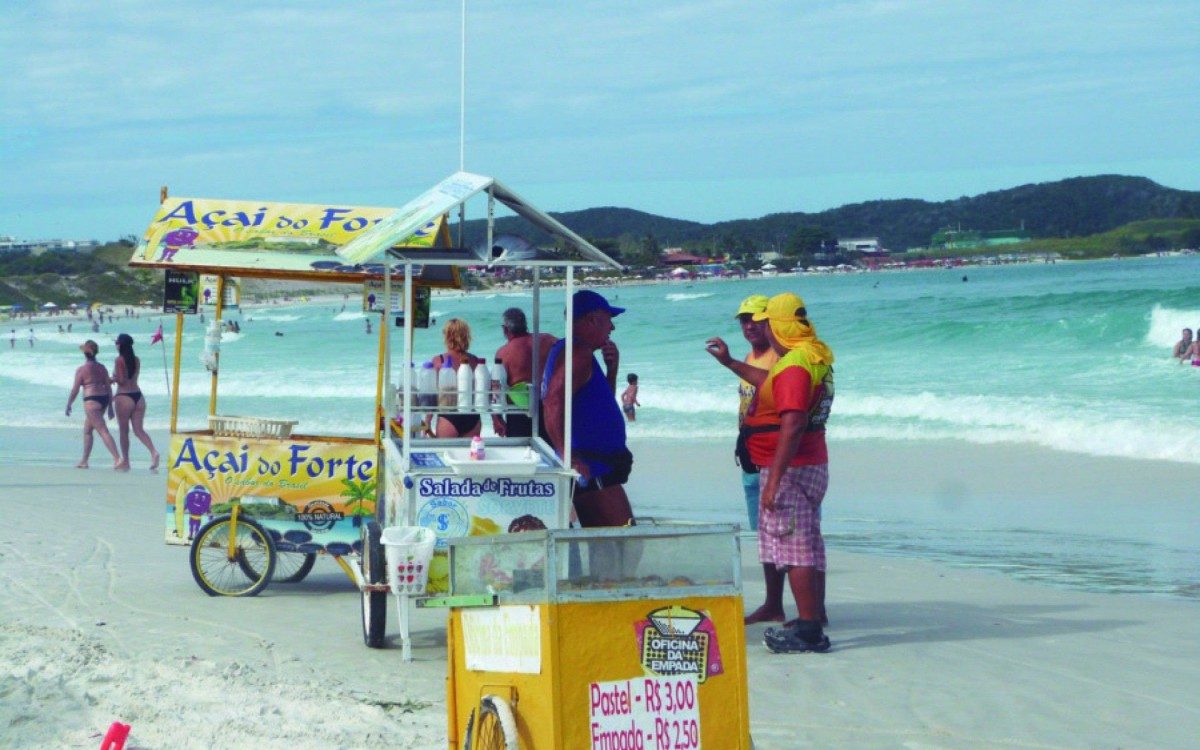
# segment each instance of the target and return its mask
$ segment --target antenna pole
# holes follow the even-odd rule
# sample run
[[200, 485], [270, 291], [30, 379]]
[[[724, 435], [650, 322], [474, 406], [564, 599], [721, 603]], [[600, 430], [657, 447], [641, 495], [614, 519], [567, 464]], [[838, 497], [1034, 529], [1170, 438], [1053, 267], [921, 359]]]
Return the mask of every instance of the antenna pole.
[[465, 105], [466, 83], [466, 0], [461, 1], [461, 42], [460, 47], [461, 51], [460, 62], [460, 166], [459, 171], [465, 171]]

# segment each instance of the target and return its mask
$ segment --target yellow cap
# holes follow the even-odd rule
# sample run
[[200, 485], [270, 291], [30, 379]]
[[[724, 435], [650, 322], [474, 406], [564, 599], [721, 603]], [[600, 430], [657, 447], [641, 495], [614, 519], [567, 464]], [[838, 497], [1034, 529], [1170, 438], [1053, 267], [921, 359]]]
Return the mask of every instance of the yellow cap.
[[796, 312], [806, 307], [802, 298], [795, 294], [786, 292], [774, 296], [769, 299], [764, 310], [753, 315], [753, 320], [758, 321], [769, 319], [775, 321], [794, 321], [803, 319]]
[[765, 311], [768, 303], [768, 299], [766, 295], [757, 294], [746, 297], [740, 304], [735, 317], [745, 314], [749, 314], [753, 315]]

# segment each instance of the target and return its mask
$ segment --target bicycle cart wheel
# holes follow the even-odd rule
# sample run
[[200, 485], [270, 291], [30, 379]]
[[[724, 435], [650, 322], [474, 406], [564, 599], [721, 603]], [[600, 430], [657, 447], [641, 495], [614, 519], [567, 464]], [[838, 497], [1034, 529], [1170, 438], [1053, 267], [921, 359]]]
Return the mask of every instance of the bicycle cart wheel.
[[[383, 648], [385, 639], [388, 602], [388, 593], [363, 590], [361, 594], [362, 622], [364, 643], [371, 648]], [[379, 523], [372, 520], [362, 526], [362, 547], [361, 562], [364, 582], [374, 584], [386, 582], [386, 563], [384, 551], [381, 541], [381, 529]]]
[[274, 572], [277, 554], [270, 536], [257, 522], [243, 516], [238, 519], [232, 544], [233, 554], [230, 554], [233, 525], [231, 516], [223, 516], [213, 520], [202, 527], [192, 542], [189, 557], [193, 577], [202, 590], [211, 596], [252, 596], [261, 592], [269, 583]]
[[464, 747], [468, 750], [518, 750], [518, 738], [515, 717], [507, 701], [498, 696], [489, 695], [481, 699], [479, 708], [468, 724]]
[[[316, 562], [317, 553], [281, 552], [277, 550], [275, 569], [271, 579], [272, 583], [296, 583], [301, 581], [310, 573]], [[257, 578], [258, 574], [248, 561], [244, 561], [246, 576]]]

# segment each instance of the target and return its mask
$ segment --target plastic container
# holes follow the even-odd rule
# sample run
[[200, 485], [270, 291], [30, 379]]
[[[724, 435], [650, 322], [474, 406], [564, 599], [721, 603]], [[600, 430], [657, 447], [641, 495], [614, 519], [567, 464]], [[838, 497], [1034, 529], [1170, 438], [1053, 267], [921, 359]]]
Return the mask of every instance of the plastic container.
[[503, 411], [505, 404], [505, 397], [507, 389], [507, 375], [506, 370], [501, 360], [497, 358], [491, 373], [491, 380], [489, 393], [491, 408], [493, 412], [499, 412]]
[[429, 572], [429, 563], [432, 557], [437, 535], [430, 529], [418, 526], [396, 526], [383, 529], [381, 541], [384, 546], [387, 565], [387, 580], [393, 594], [400, 596], [418, 596], [424, 594]]
[[469, 450], [469, 459], [477, 461], [481, 461], [486, 459], [486, 450], [482, 437], [477, 435], [472, 438]]
[[488, 390], [491, 380], [489, 370], [485, 362], [481, 362], [475, 366], [473, 374], [474, 394], [473, 406], [475, 411], [482, 414], [488, 412], [490, 406], [489, 401]]
[[467, 410], [471, 408], [472, 402], [472, 392], [473, 376], [472, 369], [469, 362], [462, 362], [458, 368], [457, 373], [457, 402], [460, 409]]
[[425, 361], [418, 370], [414, 386], [417, 394], [416, 401], [416, 406], [424, 408], [434, 408], [438, 406], [438, 389], [437, 374], [431, 361]]
[[437, 405], [440, 410], [447, 411], [452, 411], [457, 408], [458, 402], [457, 380], [454, 369], [447, 366], [438, 370], [437, 379], [438, 390], [437, 395]]

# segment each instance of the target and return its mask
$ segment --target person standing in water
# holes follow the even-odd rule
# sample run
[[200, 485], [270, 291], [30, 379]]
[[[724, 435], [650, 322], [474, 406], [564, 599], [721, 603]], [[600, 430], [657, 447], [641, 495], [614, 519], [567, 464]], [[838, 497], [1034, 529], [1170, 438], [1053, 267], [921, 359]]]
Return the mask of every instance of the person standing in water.
[[107, 427], [105, 416], [106, 409], [110, 418], [113, 414], [112, 393], [109, 374], [106, 368], [96, 360], [98, 345], [94, 340], [88, 340], [79, 347], [85, 357], [85, 363], [77, 369], [65, 412], [66, 416], [70, 417], [73, 403], [81, 389], [86, 413], [83, 429], [83, 455], [76, 468], [89, 469], [89, 459], [93, 444], [93, 433], [98, 432], [102, 441], [113, 457], [115, 470], [121, 470], [121, 462], [116, 445]]
[[638, 376], [632, 372], [627, 375], [627, 388], [622, 392], [621, 397], [622, 412], [628, 422], [632, 422], [636, 420], [636, 407], [641, 406], [637, 398], [638, 394]]
[[121, 333], [116, 340], [118, 355], [114, 365], [112, 382], [117, 386], [117, 392], [113, 402], [118, 421], [121, 456], [121, 468], [127, 471], [130, 467], [130, 433], [131, 425], [133, 433], [151, 453], [150, 471], [156, 470], [159, 464], [160, 457], [143, 425], [147, 403], [138, 385], [138, 376], [140, 372], [140, 359], [133, 353], [133, 339], [129, 334]]
[[1185, 361], [1193, 343], [1193, 333], [1191, 328], [1183, 328], [1181, 338], [1174, 346], [1172, 356], [1182, 362]]

